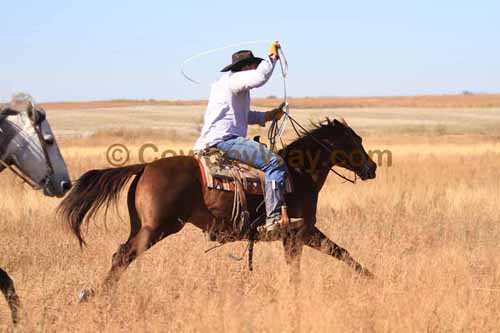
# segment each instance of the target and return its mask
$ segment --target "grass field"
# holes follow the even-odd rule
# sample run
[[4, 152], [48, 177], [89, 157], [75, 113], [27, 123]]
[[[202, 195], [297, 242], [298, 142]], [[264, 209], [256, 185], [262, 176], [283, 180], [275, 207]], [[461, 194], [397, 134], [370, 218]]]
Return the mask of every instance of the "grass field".
[[[25, 318], [19, 329], [24, 332], [59, 331], [234, 331], [255, 332], [308, 331], [391, 331], [497, 331], [500, 324], [500, 205], [500, 108], [480, 104], [445, 108], [423, 107], [347, 107], [331, 109], [307, 108], [293, 110], [295, 116], [306, 124], [326, 117], [343, 116], [363, 137], [366, 150], [391, 150], [393, 166], [381, 165], [376, 180], [351, 185], [331, 175], [320, 197], [317, 226], [376, 274], [376, 281], [361, 281], [349, 268], [334, 259], [306, 248], [302, 257], [301, 284], [297, 295], [291, 286], [280, 243], [256, 244], [255, 270], [250, 276], [245, 263], [231, 260], [229, 254], [241, 255], [246, 243], [234, 243], [205, 254], [204, 250], [214, 245], [205, 241], [202, 232], [190, 226], [161, 242], [134, 263], [124, 275], [115, 294], [80, 305], [76, 303], [78, 290], [101, 283], [110, 266], [111, 256], [128, 235], [129, 229], [124, 199], [119, 208], [119, 216], [111, 213], [106, 223], [101, 220], [91, 224], [87, 234], [89, 246], [80, 252], [77, 242], [53, 213], [60, 200], [46, 198], [23, 185], [7, 172], [1, 173], [0, 204], [0, 265], [12, 275], [24, 306]], [[137, 161], [140, 144], [153, 143], [161, 149], [190, 149], [202, 123], [203, 106], [138, 104], [131, 105], [47, 105], [48, 115], [74, 179], [90, 168], [108, 167], [105, 150], [112, 143], [124, 143], [130, 148], [131, 163]], [[0, 332], [12, 329], [4, 300], [0, 304]], [[265, 129], [252, 128], [251, 135], [265, 135]], [[147, 160], [159, 154], [149, 150]], [[294, 138], [290, 129], [286, 140]]]

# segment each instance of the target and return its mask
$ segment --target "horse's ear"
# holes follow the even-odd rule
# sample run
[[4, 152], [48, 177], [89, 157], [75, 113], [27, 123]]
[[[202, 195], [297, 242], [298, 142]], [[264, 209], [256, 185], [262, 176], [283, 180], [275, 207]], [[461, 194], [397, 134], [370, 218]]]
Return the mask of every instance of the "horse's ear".
[[343, 125], [345, 127], [349, 127], [349, 126], [345, 120], [344, 118], [340, 118], [342, 119], [339, 121], [336, 119], [334, 119], [334, 124], [337, 125]]
[[339, 138], [347, 133], [346, 130], [346, 126], [342, 124], [343, 123], [336, 119], [334, 119], [332, 123], [333, 125], [333, 132], [334, 132], [336, 137]]

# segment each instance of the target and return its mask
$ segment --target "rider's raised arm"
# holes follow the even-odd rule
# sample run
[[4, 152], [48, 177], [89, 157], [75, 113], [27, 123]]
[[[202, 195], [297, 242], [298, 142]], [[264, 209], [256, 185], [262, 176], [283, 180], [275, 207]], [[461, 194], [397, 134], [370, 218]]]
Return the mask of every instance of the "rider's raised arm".
[[268, 60], [263, 60], [255, 70], [239, 71], [241, 72], [232, 73], [230, 79], [230, 85], [231, 91], [235, 94], [245, 91], [263, 86], [270, 78], [274, 69], [276, 61], [270, 59]]

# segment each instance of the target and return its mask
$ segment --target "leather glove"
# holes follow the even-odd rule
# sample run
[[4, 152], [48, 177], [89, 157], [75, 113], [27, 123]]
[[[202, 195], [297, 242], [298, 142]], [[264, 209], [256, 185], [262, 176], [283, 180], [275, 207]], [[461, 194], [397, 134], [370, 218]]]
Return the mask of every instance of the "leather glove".
[[269, 54], [270, 57], [275, 60], [279, 59], [279, 50], [281, 46], [280, 45], [279, 41], [275, 41], [271, 43]]
[[266, 121], [270, 121], [275, 120], [273, 119], [279, 120], [283, 117], [284, 113], [284, 112], [283, 108], [285, 107], [285, 103], [283, 102], [279, 107], [274, 109], [267, 112], [266, 113]]

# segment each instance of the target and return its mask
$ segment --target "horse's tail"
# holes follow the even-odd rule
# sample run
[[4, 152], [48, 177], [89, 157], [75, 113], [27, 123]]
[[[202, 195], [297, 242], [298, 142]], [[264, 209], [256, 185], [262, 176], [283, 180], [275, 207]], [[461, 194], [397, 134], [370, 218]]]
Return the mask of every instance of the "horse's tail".
[[63, 219], [67, 221], [70, 228], [77, 238], [81, 246], [86, 245], [81, 233], [81, 227], [83, 223], [88, 223], [91, 218], [94, 217], [100, 208], [104, 207], [106, 211], [112, 203], [116, 203], [119, 197], [120, 192], [132, 176], [142, 174], [145, 168], [145, 164], [140, 164], [123, 167], [89, 171], [82, 175], [77, 181], [70, 192], [61, 203], [58, 208], [58, 213]]

